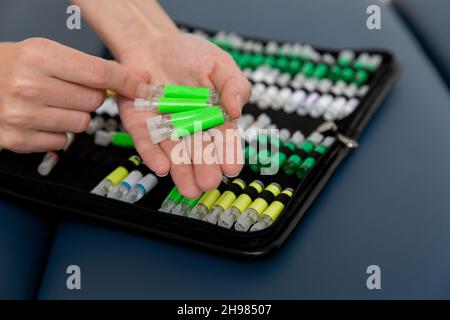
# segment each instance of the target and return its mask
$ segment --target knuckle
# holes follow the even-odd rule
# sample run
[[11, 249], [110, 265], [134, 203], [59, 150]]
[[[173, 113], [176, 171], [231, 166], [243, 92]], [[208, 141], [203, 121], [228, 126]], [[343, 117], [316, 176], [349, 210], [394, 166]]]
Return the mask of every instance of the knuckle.
[[16, 110], [17, 109], [10, 106], [5, 106], [3, 109], [3, 116], [4, 121], [7, 125], [19, 127], [24, 125], [27, 121], [26, 117], [20, 112]]
[[26, 61], [30, 61], [35, 62], [41, 60], [44, 55], [43, 53], [47, 51], [52, 42], [49, 40], [42, 38], [30, 38], [22, 41], [19, 52], [19, 59]]
[[36, 99], [40, 94], [40, 90], [37, 84], [32, 80], [26, 77], [17, 76], [12, 78], [9, 85], [9, 92], [11, 96], [18, 98], [23, 98], [31, 100]]

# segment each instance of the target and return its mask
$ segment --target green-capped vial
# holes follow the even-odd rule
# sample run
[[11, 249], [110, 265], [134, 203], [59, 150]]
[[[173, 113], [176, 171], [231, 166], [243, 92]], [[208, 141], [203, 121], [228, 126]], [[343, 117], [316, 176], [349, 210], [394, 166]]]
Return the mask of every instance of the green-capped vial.
[[314, 72], [313, 76], [316, 78], [321, 79], [325, 77], [328, 72], [328, 65], [323, 63], [321, 63], [317, 65], [314, 71]]
[[175, 208], [177, 204], [179, 204], [183, 197], [176, 186], [175, 185], [163, 202], [159, 210], [159, 211], [169, 213]]
[[198, 99], [188, 98], [168, 98], [163, 96], [150, 99], [151, 100], [139, 99], [135, 99], [135, 110], [138, 112], [170, 113], [181, 112], [200, 109], [210, 107], [214, 105], [205, 99], [197, 98]]
[[296, 59], [293, 59], [289, 64], [288, 69], [288, 73], [292, 75], [294, 75], [300, 72], [301, 68], [301, 64], [300, 60]]
[[194, 219], [203, 220], [206, 215], [207, 215], [209, 211], [216, 202], [220, 196], [226, 189], [226, 184], [229, 183], [228, 178], [224, 177], [221, 183], [218, 188], [205, 192], [196, 205], [191, 211], [188, 216], [189, 217]]
[[312, 62], [307, 62], [303, 65], [302, 69], [302, 73], [307, 77], [312, 77], [314, 74], [315, 68], [315, 64]]
[[267, 208], [261, 215], [257, 223], [254, 224], [250, 230], [251, 231], [257, 231], [262, 230], [270, 226], [279, 216], [293, 195], [293, 188], [288, 188], [283, 190]]
[[367, 83], [369, 77], [368, 73], [364, 70], [357, 70], [355, 73], [354, 81], [356, 85], [357, 85], [360, 87]]
[[291, 139], [283, 144], [275, 154], [271, 156], [270, 165], [273, 167], [282, 168], [287, 160], [301, 144], [304, 140], [304, 138], [303, 134], [299, 131], [298, 131], [296, 132], [295, 132]]
[[302, 144], [301, 146], [292, 153], [286, 161], [283, 166], [283, 171], [289, 175], [293, 175], [299, 167], [304, 159], [306, 159], [309, 153], [310, 153], [314, 150], [315, 146], [321, 142], [323, 138], [323, 135], [317, 132], [313, 132]]
[[130, 134], [125, 132], [115, 132], [112, 138], [111, 144], [118, 147], [129, 148], [133, 148], [134, 146], [134, 142]]
[[201, 99], [213, 103], [219, 101], [219, 94], [214, 90], [210, 88], [204, 87], [198, 87], [175, 85], [168, 84], [166, 85], [148, 85], [148, 91], [147, 100], [157, 97], [175, 98], [184, 99]]
[[337, 65], [333, 65], [335, 66], [332, 66], [329, 72], [328, 78], [332, 81], [335, 82], [339, 80], [340, 80], [342, 71], [341, 67]]
[[352, 68], [344, 68], [341, 75], [343, 80], [347, 83], [351, 83], [353, 80], [355, 76], [355, 73]]
[[202, 196], [201, 194], [200, 196], [194, 199], [191, 199], [184, 197], [181, 200], [171, 212], [172, 214], [182, 216], [188, 216], [190, 212], [195, 206], [198, 202]]
[[223, 212], [220, 217], [218, 223], [219, 226], [230, 229], [240, 216], [247, 208], [258, 196], [262, 192], [264, 188], [264, 184], [258, 180], [253, 180], [245, 189], [241, 195], [239, 195], [230, 207]]
[[335, 141], [337, 139], [334, 137], [326, 137], [320, 145], [315, 148], [314, 152], [311, 153], [303, 162], [300, 166], [297, 171], [297, 177], [301, 179], [303, 179], [306, 175], [314, 166], [319, 158], [323, 156], [329, 149]]
[[225, 110], [217, 106], [212, 107], [164, 115], [153, 116], [147, 119], [147, 125], [151, 141], [155, 144], [157, 144], [164, 140], [168, 139], [172, 140], [221, 125], [232, 119]]
[[259, 217], [269, 205], [281, 191], [281, 186], [277, 183], [272, 183], [264, 189], [259, 195], [240, 216], [237, 221], [235, 225], [235, 230], [240, 231], [247, 232], [254, 223], [258, 221]]
[[245, 182], [241, 179], [237, 178], [227, 185], [227, 188], [217, 200], [206, 217], [203, 220], [210, 223], [215, 224], [217, 223], [219, 218], [224, 211], [229, 208], [237, 197], [242, 193], [246, 186]]

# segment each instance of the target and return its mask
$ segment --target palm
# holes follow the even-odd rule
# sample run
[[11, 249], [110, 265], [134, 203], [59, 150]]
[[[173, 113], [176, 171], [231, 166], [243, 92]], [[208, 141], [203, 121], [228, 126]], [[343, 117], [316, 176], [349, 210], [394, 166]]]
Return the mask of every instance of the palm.
[[[152, 84], [173, 84], [214, 87], [221, 92], [222, 103], [233, 118], [237, 118], [241, 114], [240, 106], [247, 101], [250, 93], [250, 86], [229, 55], [207, 41], [192, 35], [176, 33], [158, 40], [147, 47], [143, 46], [127, 55], [121, 62], [135, 70], [148, 72]], [[210, 164], [175, 164], [171, 162], [171, 152], [177, 142], [166, 141], [158, 145], [153, 145], [150, 141], [146, 126], [146, 120], [153, 113], [136, 113], [131, 100], [121, 99], [121, 118], [126, 128], [133, 137], [137, 149], [147, 165], [159, 175], [164, 175], [170, 172], [174, 181], [185, 196], [196, 197], [203, 191], [214, 188], [220, 183], [222, 174], [229, 176], [236, 176], [242, 168], [242, 164], [235, 163], [231, 164], [218, 163]], [[224, 150], [236, 150], [239, 139], [228, 139], [222, 144], [215, 144], [216, 154], [221, 155]], [[227, 129], [235, 129], [234, 123], [230, 122], [220, 127], [222, 133]], [[214, 142], [204, 142], [205, 147]], [[231, 149], [229, 145], [233, 145]]]

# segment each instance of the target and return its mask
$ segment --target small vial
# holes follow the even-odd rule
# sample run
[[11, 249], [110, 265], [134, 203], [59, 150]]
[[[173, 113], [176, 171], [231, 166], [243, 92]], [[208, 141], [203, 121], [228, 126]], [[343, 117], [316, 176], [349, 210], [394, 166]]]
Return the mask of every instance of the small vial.
[[247, 130], [245, 132], [245, 139], [249, 142], [256, 138], [258, 134], [258, 130], [263, 129], [267, 127], [271, 124], [271, 119], [267, 114], [263, 113], [262, 113], [253, 124], [251, 124]]
[[347, 86], [346, 82], [342, 80], [338, 80], [331, 89], [331, 91], [335, 96], [339, 96], [343, 94]]
[[166, 139], [174, 140], [181, 137], [189, 135], [202, 130], [206, 130], [223, 124], [231, 119], [227, 112], [220, 107], [214, 106], [215, 107], [205, 108], [198, 110], [188, 111], [164, 115], [153, 116], [147, 119], [147, 125], [150, 137], [153, 143], [157, 144]]
[[203, 220], [208, 213], [211, 208], [216, 202], [220, 196], [226, 189], [226, 184], [230, 182], [228, 180], [225, 176], [219, 187], [215, 189], [205, 192], [199, 201], [189, 214], [188, 217], [199, 220]]
[[236, 121], [236, 125], [239, 130], [245, 131], [255, 120], [255, 118], [250, 114], [244, 114], [237, 120]]
[[352, 64], [355, 57], [355, 55], [353, 51], [349, 50], [344, 50], [339, 53], [337, 61], [339, 65], [343, 66], [344, 67], [348, 67]]
[[290, 97], [288, 101], [285, 105], [283, 109], [283, 111], [289, 114], [293, 113], [295, 112], [306, 97], [306, 92], [303, 90], [296, 90]]
[[143, 99], [135, 99], [135, 111], [138, 112], [170, 113], [181, 112], [200, 109], [214, 106], [205, 99], [187, 99], [160, 97], [156, 97], [149, 100]]
[[104, 126], [104, 130], [107, 131], [115, 131], [118, 129], [120, 121], [120, 119], [118, 115], [116, 115], [116, 116], [108, 118], [105, 122]]
[[183, 198], [178, 189], [175, 185], [163, 202], [159, 210], [159, 211], [167, 213], [170, 213]]
[[91, 135], [104, 128], [106, 121], [106, 116], [103, 114], [93, 117], [90, 121], [88, 127], [85, 132], [89, 135]]
[[342, 111], [342, 109], [345, 105], [347, 103], [347, 99], [344, 97], [336, 97], [331, 103], [326, 111], [324, 115], [324, 119], [328, 121], [333, 121], [338, 118], [338, 117]]
[[55, 168], [61, 157], [70, 148], [73, 143], [75, 136], [73, 133], [67, 133], [67, 139], [66, 143], [61, 150], [57, 151], [53, 151], [47, 152], [37, 169], [39, 175], [44, 176], [48, 176], [54, 168]]
[[213, 104], [219, 101], [220, 99], [218, 92], [210, 88], [204, 87], [196, 87], [176, 85], [148, 85], [148, 95], [146, 100], [150, 100], [153, 98], [165, 96], [163, 97], [167, 98], [190, 99], [201, 99], [210, 103]]
[[317, 90], [323, 94], [326, 93], [328, 93], [331, 89], [333, 85], [332, 81], [329, 79], [321, 79], [317, 85]]
[[269, 41], [265, 46], [265, 53], [268, 55], [276, 55], [278, 53], [279, 49], [279, 48], [278, 44], [274, 41]]
[[289, 141], [289, 137], [285, 139], [282, 139], [283, 143], [278, 149], [276, 153], [271, 155], [270, 162], [271, 166], [275, 166], [278, 168], [282, 168], [286, 161], [303, 142], [304, 140], [304, 135], [300, 131], [296, 131]]
[[253, 85], [252, 91], [250, 99], [250, 103], [256, 103], [263, 94], [265, 93], [266, 87], [264, 84], [260, 83], [255, 83], [257, 84]]
[[313, 92], [309, 94], [300, 105], [297, 110], [297, 114], [301, 116], [307, 115], [309, 113], [310, 109], [317, 100], [319, 99], [320, 95], [318, 92]]
[[254, 224], [250, 230], [252, 232], [262, 230], [270, 226], [279, 216], [293, 195], [293, 188], [287, 188], [281, 192], [263, 213], [256, 224]]
[[321, 157], [326, 153], [336, 140], [336, 138], [334, 137], [326, 137], [320, 145], [316, 147], [312, 153], [306, 158], [300, 166], [297, 171], [297, 177], [301, 179], [303, 179], [306, 175], [314, 166], [320, 157]]
[[339, 120], [344, 118], [348, 116], [353, 113], [353, 112], [357, 107], [359, 104], [360, 100], [356, 98], [352, 98], [342, 107], [337, 117]]
[[259, 195], [240, 216], [237, 221], [235, 225], [235, 230], [244, 232], [248, 231], [253, 224], [258, 221], [259, 217], [269, 205], [281, 191], [281, 186], [277, 183], [272, 183], [264, 189]]
[[90, 193], [95, 194], [102, 196], [106, 195], [127, 176], [128, 176], [129, 172], [141, 164], [142, 160], [137, 156], [133, 156], [126, 160], [99, 183]]
[[175, 208], [171, 211], [172, 214], [182, 216], [188, 216], [193, 207], [195, 207], [195, 206], [202, 196], [201, 194], [199, 197], [195, 199], [191, 199], [184, 197], [182, 199], [179, 204], [177, 204]]
[[307, 158], [309, 153], [310, 153], [314, 150], [315, 146], [319, 144], [323, 139], [323, 135], [317, 132], [313, 132], [310, 136], [308, 136], [301, 146], [297, 149], [289, 156], [287, 160], [283, 166], [283, 171], [288, 175], [293, 175], [301, 164], [303, 160]]
[[119, 200], [123, 197], [137, 184], [139, 180], [143, 178], [143, 175], [140, 169], [140, 168], [130, 172], [128, 176], [123, 179], [119, 184], [110, 191], [107, 195], [108, 198]]
[[361, 98], [365, 96], [368, 92], [369, 90], [369, 86], [367, 85], [365, 85], [361, 87], [356, 94], [356, 96]]
[[332, 103], [334, 99], [334, 97], [333, 96], [329, 94], [325, 94], [320, 97], [316, 102], [311, 109], [309, 113], [311, 117], [316, 118], [320, 117], [327, 109]]
[[158, 180], [156, 176], [150, 173], [148, 173], [148, 174], [138, 181], [134, 187], [123, 197], [123, 201], [134, 204], [135, 203], [139, 201], [146, 195], [158, 184]]
[[220, 216], [218, 223], [218, 225], [225, 228], [230, 229], [237, 220], [242, 213], [257, 197], [264, 189], [264, 184], [258, 180], [253, 180], [244, 190], [242, 194], [237, 197], [230, 207], [223, 212]]
[[289, 88], [284, 88], [280, 90], [278, 95], [274, 102], [272, 104], [272, 109], [275, 110], [280, 110], [283, 106], [287, 104], [288, 101], [292, 94], [292, 90]]
[[291, 80], [291, 75], [288, 73], [283, 73], [276, 79], [275, 83], [280, 86], [283, 87], [287, 86]]
[[241, 179], [238, 178], [233, 180], [233, 182], [227, 185], [227, 190], [223, 192], [221, 196], [220, 196], [212, 207], [209, 213], [204, 217], [203, 221], [205, 221], [213, 224], [217, 224], [218, 220], [225, 210], [229, 208], [237, 197], [241, 194], [246, 186], [245, 182]]

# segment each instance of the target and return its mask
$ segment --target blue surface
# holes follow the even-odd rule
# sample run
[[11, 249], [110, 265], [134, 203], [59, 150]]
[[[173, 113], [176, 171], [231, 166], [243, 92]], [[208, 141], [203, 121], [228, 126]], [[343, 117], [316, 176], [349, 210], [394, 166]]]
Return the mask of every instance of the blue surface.
[[34, 298], [38, 291], [42, 274], [49, 254], [53, 232], [52, 224], [36, 212], [30, 212], [30, 208], [22, 208], [3, 201], [0, 204], [0, 299], [29, 299]]
[[449, 17], [450, 7], [450, 2], [445, 0], [395, 0], [394, 3], [409, 27], [413, 31], [425, 50], [436, 65], [437, 69], [450, 87], [450, 43], [449, 39], [450, 21]]
[[[370, 31], [365, 28], [366, 7], [374, 1], [337, 1], [333, 0], [287, 1], [274, 0], [222, 1], [200, 0], [185, 2], [172, 0], [162, 2], [175, 19], [215, 29], [224, 29], [249, 35], [338, 47], [357, 46], [383, 47], [392, 50], [404, 66], [403, 76], [362, 135], [360, 148], [351, 154], [337, 171], [305, 218], [281, 250], [275, 255], [256, 262], [244, 262], [216, 256], [180, 246], [119, 231], [68, 221], [58, 228], [39, 295], [41, 299], [58, 298], [300, 298], [450, 298], [450, 231], [449, 198], [450, 182], [448, 137], [450, 133], [450, 98], [447, 90], [419, 45], [391, 8], [382, 7], [382, 30]], [[79, 264], [82, 271], [82, 291], [66, 290], [66, 267], [71, 264]], [[369, 291], [366, 287], [366, 267], [372, 264], [380, 265], [382, 272], [382, 291]]]

